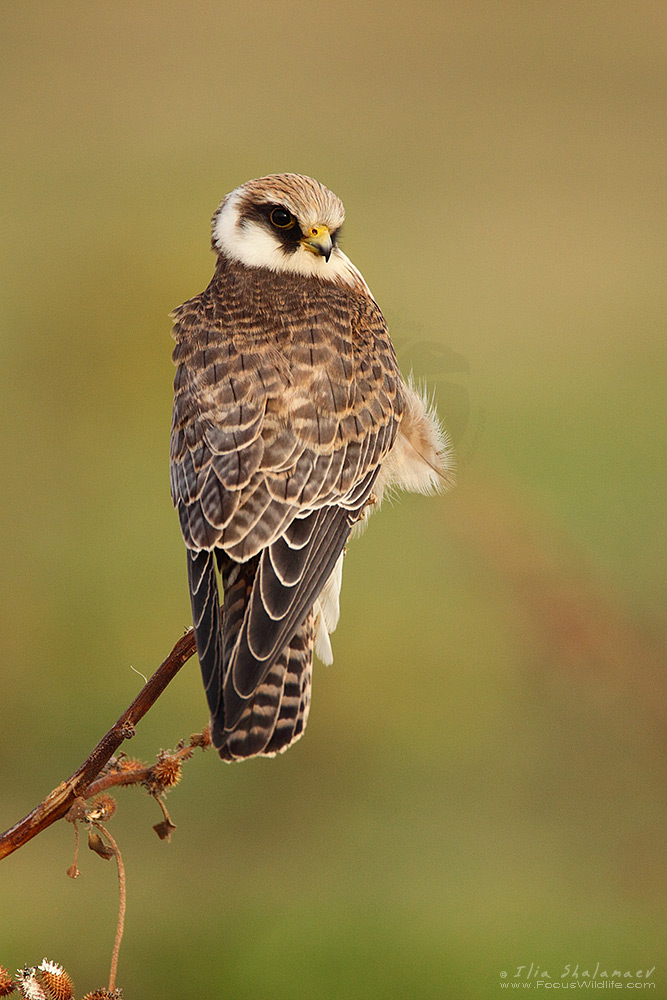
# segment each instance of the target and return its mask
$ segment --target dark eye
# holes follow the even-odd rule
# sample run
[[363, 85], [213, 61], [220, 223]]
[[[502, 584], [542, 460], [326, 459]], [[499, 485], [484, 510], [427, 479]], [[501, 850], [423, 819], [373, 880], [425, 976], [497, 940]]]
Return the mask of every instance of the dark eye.
[[292, 228], [295, 224], [296, 221], [294, 217], [289, 211], [281, 207], [273, 209], [270, 214], [270, 221], [276, 228], [284, 230]]

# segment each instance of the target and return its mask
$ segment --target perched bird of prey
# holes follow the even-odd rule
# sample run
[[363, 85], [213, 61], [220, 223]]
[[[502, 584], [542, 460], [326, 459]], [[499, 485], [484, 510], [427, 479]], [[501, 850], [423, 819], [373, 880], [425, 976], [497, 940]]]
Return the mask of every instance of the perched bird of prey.
[[[187, 550], [188, 575], [196, 642], [211, 718], [211, 737], [221, 757], [227, 761], [282, 752], [303, 733], [309, 711], [313, 652], [325, 663], [333, 662], [329, 636], [338, 622], [343, 557], [350, 532], [390, 486], [426, 492], [450, 481], [451, 453], [433, 410], [399, 371], [385, 321], [364, 279], [337, 245], [345, 210], [339, 198], [316, 180], [296, 174], [278, 174], [247, 182], [226, 196], [212, 219], [212, 245], [218, 261], [208, 288], [173, 311], [176, 373], [171, 444], [171, 488]], [[217, 573], [224, 591], [221, 609]]]

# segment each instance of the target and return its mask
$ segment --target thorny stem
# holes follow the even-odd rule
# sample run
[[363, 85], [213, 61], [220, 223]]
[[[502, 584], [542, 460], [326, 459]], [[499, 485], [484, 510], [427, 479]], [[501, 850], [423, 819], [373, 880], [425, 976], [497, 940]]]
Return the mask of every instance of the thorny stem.
[[117, 843], [107, 829], [99, 823], [95, 823], [94, 824], [105, 836], [114, 850], [117, 864], [119, 885], [119, 912], [116, 933], [112, 955], [108, 987], [108, 991], [111, 995], [115, 988], [119, 951], [123, 935], [126, 909], [126, 884], [125, 871], [121, 853]]
[[[103, 774], [91, 783], [86, 790], [85, 798], [90, 799], [111, 787], [141, 784], [150, 779], [153, 773], [153, 765], [127, 771], [123, 770], [113, 771]], [[172, 758], [185, 760], [192, 755], [193, 749], [192, 744], [188, 743], [169, 754]]]
[[184, 664], [195, 653], [195, 642], [193, 630], [189, 629], [176, 643], [167, 657], [150, 678], [129, 707], [119, 718], [71, 777], [57, 786], [48, 796], [25, 817], [0, 836], [0, 860], [12, 853], [65, 815], [78, 797], [87, 797], [87, 790], [123, 742], [133, 736], [137, 724], [144, 716]]

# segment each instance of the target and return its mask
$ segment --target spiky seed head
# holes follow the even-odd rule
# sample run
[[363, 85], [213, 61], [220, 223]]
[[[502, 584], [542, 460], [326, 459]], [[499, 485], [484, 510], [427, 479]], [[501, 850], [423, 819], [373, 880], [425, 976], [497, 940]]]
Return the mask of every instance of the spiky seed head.
[[161, 751], [155, 764], [152, 769], [152, 775], [149, 784], [151, 791], [161, 791], [172, 787], [179, 782], [182, 774], [182, 764], [180, 759], [165, 751]]
[[52, 1000], [72, 1000], [74, 993], [73, 983], [70, 977], [63, 967], [57, 964], [44, 959], [38, 969], [42, 983], [46, 988]]
[[6, 996], [13, 992], [15, 988], [15, 985], [7, 969], [1, 966], [0, 967], [0, 997]]
[[113, 816], [116, 810], [116, 802], [114, 798], [106, 793], [100, 793], [87, 808], [86, 815], [86, 819], [91, 822], [105, 822]]

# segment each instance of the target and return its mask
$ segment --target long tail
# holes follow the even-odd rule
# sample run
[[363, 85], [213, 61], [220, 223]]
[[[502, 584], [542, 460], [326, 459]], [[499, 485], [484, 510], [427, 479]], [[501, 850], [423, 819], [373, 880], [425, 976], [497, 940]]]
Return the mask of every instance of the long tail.
[[231, 733], [224, 733], [214, 724], [212, 728], [212, 738], [221, 758], [228, 761], [241, 759], [257, 755], [270, 756], [283, 752], [302, 735], [306, 725], [310, 704], [313, 650], [315, 635], [312, 611], [299, 628], [287, 647], [283, 649], [264, 681], [257, 688]]
[[257, 569], [258, 558], [241, 564], [223, 560], [221, 565], [225, 603], [221, 617], [216, 573], [216, 554], [207, 551], [192, 552], [188, 554], [188, 572], [194, 626], [203, 680], [211, 717], [211, 737], [221, 758], [227, 761], [238, 760], [258, 755], [272, 756], [285, 750], [303, 734], [309, 712], [313, 652], [315, 637], [314, 615], [311, 611], [276, 660], [269, 672], [253, 693], [230, 731], [225, 725], [225, 688], [232, 680], [224, 675], [224, 663], [228, 663], [240, 630]]

